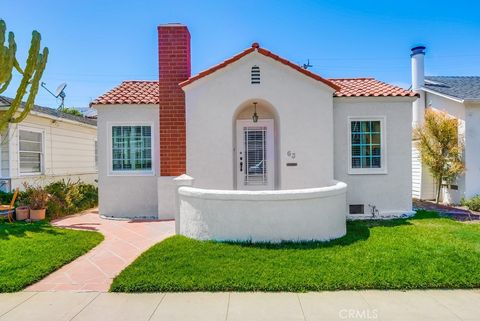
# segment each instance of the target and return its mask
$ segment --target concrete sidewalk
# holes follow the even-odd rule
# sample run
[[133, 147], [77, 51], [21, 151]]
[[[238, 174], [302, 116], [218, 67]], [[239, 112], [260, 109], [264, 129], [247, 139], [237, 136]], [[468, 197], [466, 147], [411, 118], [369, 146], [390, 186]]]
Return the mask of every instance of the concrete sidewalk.
[[0, 321], [65, 321], [69, 320], [110, 321], [136, 321], [159, 320], [166, 321], [181, 320], [210, 321], [273, 320], [277, 321], [288, 320], [394, 320], [405, 321], [480, 320], [480, 290], [452, 290], [400, 291], [372, 291], [352, 291], [305, 293], [168, 293], [140, 294], [121, 294], [98, 292], [22, 292], [10, 294], [0, 294]]

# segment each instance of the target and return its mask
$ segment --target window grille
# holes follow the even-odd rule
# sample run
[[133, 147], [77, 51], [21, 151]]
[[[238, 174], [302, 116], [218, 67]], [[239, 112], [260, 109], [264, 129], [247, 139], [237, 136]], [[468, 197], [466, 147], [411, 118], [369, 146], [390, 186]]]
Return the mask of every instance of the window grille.
[[151, 171], [152, 167], [152, 151], [151, 126], [112, 126], [112, 171]]
[[351, 154], [352, 158], [351, 160], [352, 168], [381, 168], [381, 125], [380, 121], [351, 121]]
[[244, 127], [245, 157], [245, 161], [246, 167], [244, 172], [245, 174], [244, 179], [245, 185], [267, 185], [267, 172], [266, 153], [267, 149], [266, 142], [267, 127]]

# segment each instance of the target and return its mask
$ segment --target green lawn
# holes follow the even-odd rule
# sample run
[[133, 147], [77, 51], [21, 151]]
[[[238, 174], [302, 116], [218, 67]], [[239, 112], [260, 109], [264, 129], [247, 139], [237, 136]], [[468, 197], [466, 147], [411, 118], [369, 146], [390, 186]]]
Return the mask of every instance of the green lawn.
[[301, 291], [357, 289], [468, 288], [480, 286], [480, 224], [465, 224], [445, 218], [439, 218], [436, 213], [420, 212], [415, 218], [384, 221], [362, 221], [348, 222], [348, 234], [340, 239], [325, 243], [318, 242], [270, 244], [258, 244], [207, 242], [197, 241], [180, 236], [174, 236], [152, 247], [116, 277], [110, 291], [121, 292], [185, 291]]
[[45, 222], [27, 223], [22, 222], [8, 223], [4, 221], [0, 221], [0, 292], [9, 292], [18, 291], [39, 280], [60, 267], [87, 252], [102, 241], [103, 237], [100, 233], [87, 231], [79, 231], [56, 228]]

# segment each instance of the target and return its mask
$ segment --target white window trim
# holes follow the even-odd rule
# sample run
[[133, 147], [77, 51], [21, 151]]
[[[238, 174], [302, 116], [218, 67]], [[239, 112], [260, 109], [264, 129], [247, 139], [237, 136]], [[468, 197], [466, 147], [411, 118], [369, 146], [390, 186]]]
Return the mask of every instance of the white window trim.
[[[347, 170], [348, 174], [353, 175], [359, 175], [382, 174], [388, 174], [387, 165], [387, 147], [386, 120], [386, 116], [363, 116], [359, 117], [355, 116], [349, 116], [347, 125], [348, 147], [348, 151]], [[381, 168], [352, 168], [351, 135], [351, 123], [354, 121], [380, 121], [381, 131]]]
[[[32, 127], [24, 126], [17, 126], [17, 159], [17, 173], [19, 177], [23, 177], [34, 176], [44, 175], [45, 169], [45, 140], [46, 142], [45, 134], [45, 130], [41, 128]], [[21, 173], [20, 156], [20, 132], [21, 130], [34, 132], [41, 133], [42, 137], [42, 148], [40, 160], [40, 172], [25, 173]]]
[[[156, 160], [155, 137], [156, 137], [154, 129], [155, 129], [153, 122], [107, 122], [107, 126], [108, 134], [107, 132], [108, 146], [108, 172], [107, 176], [155, 176], [155, 164]], [[139, 171], [113, 171], [112, 138], [112, 126], [151, 126], [151, 146], [152, 166], [151, 170]]]

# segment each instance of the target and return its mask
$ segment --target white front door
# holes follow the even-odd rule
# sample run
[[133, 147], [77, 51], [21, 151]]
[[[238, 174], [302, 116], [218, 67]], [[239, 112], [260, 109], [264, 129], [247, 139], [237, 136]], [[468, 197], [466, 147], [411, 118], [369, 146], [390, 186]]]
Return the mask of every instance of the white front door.
[[251, 120], [237, 120], [237, 138], [236, 153], [237, 175], [236, 179], [237, 183], [237, 189], [242, 190], [269, 190], [274, 189], [275, 184], [274, 180], [275, 176], [274, 145], [274, 123], [273, 119], [262, 119], [255, 123]]

